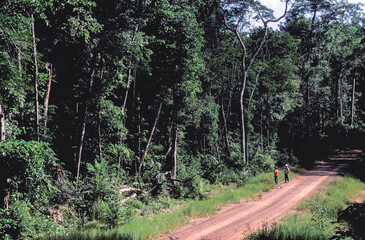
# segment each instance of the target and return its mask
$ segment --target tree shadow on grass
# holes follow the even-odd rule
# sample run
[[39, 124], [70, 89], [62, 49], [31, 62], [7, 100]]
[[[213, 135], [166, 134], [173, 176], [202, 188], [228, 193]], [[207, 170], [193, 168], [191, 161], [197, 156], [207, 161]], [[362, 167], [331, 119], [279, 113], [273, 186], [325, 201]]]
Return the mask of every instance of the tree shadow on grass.
[[345, 222], [347, 225], [345, 226], [341, 225], [337, 228], [336, 235], [337, 236], [332, 239], [342, 239], [346, 237], [350, 237], [356, 240], [359, 239], [365, 239], [365, 203], [354, 203], [345, 209], [346, 210], [341, 211], [338, 217], [338, 222], [343, 223]]

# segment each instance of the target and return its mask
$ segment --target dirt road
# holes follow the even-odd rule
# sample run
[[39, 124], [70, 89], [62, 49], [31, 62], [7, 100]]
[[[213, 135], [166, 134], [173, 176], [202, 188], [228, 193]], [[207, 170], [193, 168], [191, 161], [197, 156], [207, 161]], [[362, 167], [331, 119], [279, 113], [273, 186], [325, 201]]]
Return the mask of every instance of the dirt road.
[[345, 165], [347, 161], [355, 160], [357, 156], [361, 151], [359, 150], [354, 150], [330, 157], [331, 161], [322, 163], [313, 169], [287, 183], [279, 183], [274, 189], [269, 192], [263, 193], [260, 200], [231, 205], [223, 209], [214, 216], [195, 220], [189, 225], [181, 228], [169, 235], [159, 238], [159, 240], [192, 240], [209, 239], [214, 240], [243, 239], [247, 234], [256, 230], [264, 224], [270, 224], [275, 222], [287, 214], [293, 211], [302, 200], [309, 197], [314, 193], [328, 181], [335, 177]]

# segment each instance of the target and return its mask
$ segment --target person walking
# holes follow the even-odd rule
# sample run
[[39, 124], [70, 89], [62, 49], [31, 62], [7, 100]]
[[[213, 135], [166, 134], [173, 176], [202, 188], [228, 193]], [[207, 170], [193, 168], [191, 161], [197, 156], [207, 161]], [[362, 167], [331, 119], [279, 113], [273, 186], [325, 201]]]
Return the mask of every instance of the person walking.
[[278, 180], [279, 172], [280, 172], [277, 166], [275, 166], [274, 175], [275, 183], [278, 184]]
[[288, 166], [288, 163], [287, 165], [286, 163], [284, 172], [285, 176], [285, 183], [288, 182], [289, 184], [289, 176], [290, 170]]

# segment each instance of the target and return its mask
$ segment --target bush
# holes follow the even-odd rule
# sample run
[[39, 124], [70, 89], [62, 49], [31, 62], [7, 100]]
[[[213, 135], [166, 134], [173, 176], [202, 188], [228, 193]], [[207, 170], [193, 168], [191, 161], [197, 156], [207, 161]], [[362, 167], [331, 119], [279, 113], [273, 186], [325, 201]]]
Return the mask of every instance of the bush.
[[133, 215], [133, 213], [132, 209], [129, 205], [119, 202], [115, 202], [110, 199], [103, 200], [99, 199], [95, 201], [92, 208], [93, 212], [93, 217], [95, 220], [99, 220], [100, 222], [104, 224], [108, 227], [113, 226], [122, 225], [131, 220]]
[[274, 169], [275, 164], [275, 160], [270, 154], [262, 152], [257, 153], [255, 156], [249, 164], [250, 164], [250, 168], [255, 174], [260, 173], [271, 171]]
[[49, 217], [41, 212], [32, 205], [27, 199], [23, 199], [22, 194], [16, 192], [12, 194], [11, 199], [12, 204], [9, 205], [9, 209], [7, 210], [0, 209], [0, 239], [17, 239], [21, 238], [30, 239], [35, 239], [52, 234], [65, 234], [65, 230], [60, 226], [52, 221]]
[[1, 191], [7, 188], [10, 193], [18, 191], [24, 194], [24, 197], [29, 199], [32, 203], [36, 203], [39, 205], [48, 205], [51, 199], [56, 197], [57, 193], [57, 189], [54, 183], [57, 173], [56, 162], [57, 160], [53, 151], [48, 145], [47, 143], [32, 141], [27, 142], [22, 140], [18, 140], [14, 141], [0, 142], [0, 150], [1, 154], [0, 159], [0, 167], [3, 171], [1, 181]]

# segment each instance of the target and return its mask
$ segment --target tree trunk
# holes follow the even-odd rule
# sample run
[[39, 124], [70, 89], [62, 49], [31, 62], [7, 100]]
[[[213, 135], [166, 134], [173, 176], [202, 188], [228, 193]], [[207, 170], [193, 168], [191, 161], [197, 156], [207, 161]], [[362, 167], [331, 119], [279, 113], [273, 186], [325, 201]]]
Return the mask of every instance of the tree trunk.
[[51, 87], [52, 79], [52, 75], [53, 73], [52, 68], [52, 64], [50, 63], [46, 63], [46, 70], [48, 71], [48, 75], [49, 79], [48, 81], [47, 90], [44, 102], [44, 136], [48, 135], [47, 134], [47, 118], [48, 112], [49, 100]]
[[[129, 65], [130, 65], [128, 71], [128, 75], [127, 86], [128, 84], [126, 91], [124, 100], [122, 108], [122, 115], [124, 118], [125, 112], [126, 104], [130, 87], [130, 83], [132, 74], [132, 60], [130, 60]], [[134, 42], [137, 34], [139, 30], [139, 25], [137, 24], [133, 33], [132, 40], [132, 42]]]
[[6, 139], [6, 134], [5, 119], [5, 115], [3, 111], [1, 103], [0, 104], [0, 121], [1, 127], [1, 131], [0, 135], [1, 133], [0, 141], [5, 141]]
[[36, 123], [35, 121], [36, 127], [36, 140], [39, 141], [39, 110], [38, 91], [38, 70], [37, 51], [36, 45], [35, 26], [35, 20], [33, 14], [31, 16], [32, 22], [32, 26], [33, 44], [34, 61], [35, 67], [34, 85], [35, 91], [35, 101], [36, 119]]
[[146, 146], [145, 150], [141, 158], [140, 163], [138, 170], [139, 175], [141, 175], [142, 171], [142, 168], [144, 164], [145, 157], [146, 157], [149, 150], [149, 146], [151, 142], [156, 126], [158, 121], [162, 106], [162, 102], [161, 102], [156, 116], [154, 124], [152, 129], [147, 143]]
[[351, 126], [355, 125], [354, 124], [354, 111], [355, 95], [355, 89], [356, 81], [354, 77], [353, 81], [352, 90], [351, 108]]
[[335, 119], [338, 120], [339, 118], [339, 80], [336, 80], [335, 87]]
[[8, 210], [9, 209], [9, 205], [10, 193], [9, 189], [6, 189], [5, 192], [6, 194], [3, 201], [4, 201], [4, 210]]
[[173, 174], [173, 178], [176, 179], [177, 171], [177, 156], [178, 140], [178, 129], [176, 128], [175, 140], [174, 145], [174, 159]]
[[[19, 48], [18, 57], [18, 64], [19, 76], [21, 80], [23, 77], [22, 70], [23, 72], [22, 67], [22, 53], [20, 49]], [[24, 124], [24, 103], [22, 100], [21, 102], [20, 114], [21, 120], [21, 126], [25, 125]]]
[[119, 180], [120, 169], [121, 161], [121, 157], [119, 152], [118, 155], [118, 169], [117, 176], [117, 180]]
[[340, 112], [340, 122], [343, 123], [343, 90], [342, 79], [340, 81], [339, 92], [339, 96], [340, 110], [339, 108]]
[[99, 158], [102, 159], [103, 154], [101, 153], [103, 153], [102, 149], [101, 136], [101, 109], [100, 109], [101, 107], [99, 102], [98, 117], [98, 137], [99, 153]]
[[[77, 169], [77, 173], [76, 177], [77, 179], [79, 178], [81, 162], [82, 158], [83, 147], [86, 130], [86, 125], [88, 117], [88, 110], [89, 100], [87, 100], [92, 96], [88, 96], [88, 98], [86, 101], [85, 106], [84, 116], [81, 134], [79, 148], [78, 158]], [[92, 88], [93, 84], [94, 76], [95, 71], [93, 70], [90, 81], [89, 86], [89, 95], [91, 95]]]
[[228, 156], [231, 156], [229, 141], [228, 136], [228, 131], [226, 117], [225, 111], [224, 110], [223, 101], [222, 99], [221, 109], [222, 107], [222, 112], [224, 127], [224, 132], [226, 147]]
[[128, 96], [129, 90], [130, 89], [129, 84], [130, 82], [132, 69], [130, 68], [129, 67], [128, 74], [128, 85], [126, 90], [125, 97], [123, 102], [122, 111], [122, 115], [123, 119], [125, 115], [125, 110]]
[[263, 151], [263, 100], [261, 97], [261, 104], [260, 119], [260, 150]]
[[[142, 149], [141, 138], [142, 133], [141, 126], [141, 114], [139, 109], [138, 114], [138, 137], [139, 135], [138, 140], [138, 156], [142, 157], [141, 153]], [[138, 173], [138, 161], [136, 157], [135, 160], [135, 172]]]
[[[99, 98], [98, 105], [98, 137], [99, 153], [99, 157], [101, 160], [103, 156], [102, 145], [101, 128], [101, 122], [102, 118], [101, 113], [101, 98]], [[103, 75], [105, 68], [103, 67], [100, 74], [100, 81], [103, 81]]]
[[[241, 148], [242, 158], [243, 162], [247, 164], [248, 160], [246, 154], [246, 134], [245, 121], [244, 104], [244, 97], [243, 99], [244, 93], [244, 87], [242, 87], [240, 96], [240, 100], [241, 118]], [[247, 73], [243, 74], [246, 75], [246, 74]]]

